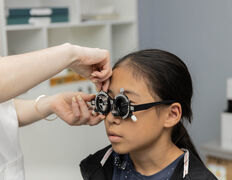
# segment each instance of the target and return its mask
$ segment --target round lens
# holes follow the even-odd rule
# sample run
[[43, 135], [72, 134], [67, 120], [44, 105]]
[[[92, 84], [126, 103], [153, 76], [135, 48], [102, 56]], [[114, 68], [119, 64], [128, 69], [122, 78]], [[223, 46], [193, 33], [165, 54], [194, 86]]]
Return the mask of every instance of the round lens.
[[108, 96], [104, 95], [105, 94], [101, 94], [97, 96], [96, 101], [96, 107], [97, 111], [101, 112], [103, 114], [107, 114], [109, 112], [110, 108], [110, 104]]
[[117, 97], [115, 101], [115, 103], [116, 109], [120, 116], [125, 116], [128, 112], [128, 107], [129, 105], [126, 99], [122, 97]]

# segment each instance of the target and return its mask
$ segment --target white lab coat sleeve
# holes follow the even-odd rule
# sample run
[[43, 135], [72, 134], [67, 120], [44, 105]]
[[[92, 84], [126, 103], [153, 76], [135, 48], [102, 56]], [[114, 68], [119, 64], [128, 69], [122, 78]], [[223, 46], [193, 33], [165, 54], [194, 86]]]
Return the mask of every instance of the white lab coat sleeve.
[[0, 103], [0, 180], [24, 180], [23, 156], [19, 142], [19, 135], [18, 128], [19, 126], [16, 112], [13, 100], [8, 101], [3, 103]]

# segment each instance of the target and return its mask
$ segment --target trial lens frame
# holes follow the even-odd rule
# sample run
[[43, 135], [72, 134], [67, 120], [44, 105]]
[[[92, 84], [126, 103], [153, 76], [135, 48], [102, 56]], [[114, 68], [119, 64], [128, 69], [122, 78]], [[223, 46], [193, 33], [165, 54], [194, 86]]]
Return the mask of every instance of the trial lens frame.
[[111, 111], [114, 116], [119, 116], [123, 118], [121, 119], [125, 119], [131, 116], [132, 119], [138, 119], [134, 116], [133, 118], [133, 112], [135, 112], [149, 109], [155, 106], [160, 105], [169, 105], [177, 101], [172, 100], [165, 100], [157, 102], [148, 103], [136, 105], [132, 105], [130, 100], [129, 99], [124, 93], [124, 89], [122, 88], [121, 87], [120, 92], [114, 99], [109, 96], [107, 92], [101, 91], [96, 95], [95, 99], [91, 100], [91, 105], [95, 106], [95, 111], [104, 115], [108, 114]]

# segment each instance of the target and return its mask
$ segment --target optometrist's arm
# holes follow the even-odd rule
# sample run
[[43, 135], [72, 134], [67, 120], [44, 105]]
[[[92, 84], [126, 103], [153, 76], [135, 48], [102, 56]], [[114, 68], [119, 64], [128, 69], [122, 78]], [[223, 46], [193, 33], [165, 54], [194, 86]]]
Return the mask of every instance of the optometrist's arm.
[[2, 57], [0, 57], [0, 90], [1, 94], [0, 99], [0, 103], [6, 101], [15, 97], [23, 93], [42, 82], [50, 78], [61, 71], [66, 68], [72, 68], [76, 72], [85, 77], [93, 81], [97, 86], [99, 88], [107, 89], [109, 84], [108, 79], [111, 76], [112, 72], [110, 65], [110, 61], [109, 52], [105, 50], [94, 48], [83, 47], [67, 43], [62, 45], [49, 48], [46, 49], [24, 54]]
[[101, 122], [104, 118], [106, 117], [102, 115], [92, 114], [92, 109], [89, 109], [86, 102], [89, 101], [95, 97], [95, 95], [91, 95], [78, 92], [65, 92], [67, 93], [62, 93], [50, 96], [46, 96], [40, 99], [37, 103], [37, 111], [35, 107], [36, 103], [35, 100], [30, 100], [14, 99], [14, 103], [19, 123], [19, 126], [24, 126], [33, 123], [46, 117], [54, 113], [60, 118], [70, 125], [95, 125]]

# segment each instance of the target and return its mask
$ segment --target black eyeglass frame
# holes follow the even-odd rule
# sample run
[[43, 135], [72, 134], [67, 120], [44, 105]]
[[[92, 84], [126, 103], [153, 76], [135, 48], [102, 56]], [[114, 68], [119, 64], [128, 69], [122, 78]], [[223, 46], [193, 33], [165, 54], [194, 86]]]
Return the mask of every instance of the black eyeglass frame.
[[[119, 116], [123, 118], [121, 119], [125, 119], [129, 117], [133, 114], [133, 112], [141, 111], [149, 109], [155, 106], [162, 105], [170, 105], [178, 101], [173, 100], [165, 100], [157, 102], [154, 102], [136, 105], [132, 105], [130, 100], [129, 99], [123, 92], [123, 91], [118, 94], [114, 99], [109, 96], [107, 92], [101, 91], [98, 94], [97, 92], [95, 99], [91, 100], [91, 105], [95, 106], [95, 112], [102, 113], [100, 114], [106, 115], [111, 111], [114, 116]], [[124, 114], [120, 113], [120, 108], [119, 108], [115, 105], [119, 99], [123, 99], [125, 102], [127, 107], [126, 111], [127, 110], [126, 114]], [[103, 105], [109, 105], [111, 106], [107, 106], [105, 111], [102, 110], [99, 105], [99, 98], [100, 96], [104, 96], [105, 99], [106, 97], [106, 101], [103, 101], [103, 103]], [[104, 104], [104, 103], [108, 103], [106, 104]]]

